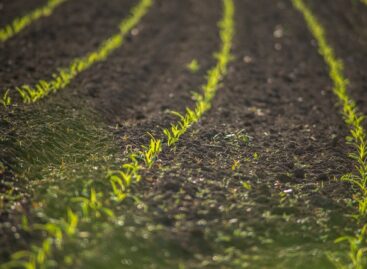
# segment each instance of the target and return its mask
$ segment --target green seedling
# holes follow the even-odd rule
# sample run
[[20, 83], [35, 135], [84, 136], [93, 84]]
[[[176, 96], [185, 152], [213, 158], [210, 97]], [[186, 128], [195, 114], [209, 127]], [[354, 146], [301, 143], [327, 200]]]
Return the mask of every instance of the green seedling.
[[9, 95], [9, 90], [6, 90], [1, 100], [0, 101], [3, 105], [5, 107], [9, 106], [9, 104], [10, 106], [12, 101], [10, 96]]
[[232, 166], [231, 167], [232, 171], [233, 171], [237, 170], [240, 166], [240, 161], [238, 160], [234, 160]]
[[[47, 261], [48, 257], [52, 255], [53, 246], [60, 250], [62, 250], [64, 238], [67, 237], [71, 238], [76, 236], [77, 231], [80, 220], [78, 214], [68, 207], [66, 217], [58, 220], [54, 220], [45, 224], [35, 224], [30, 226], [27, 219], [23, 216], [22, 221], [22, 227], [27, 231], [41, 231], [47, 234], [47, 236], [42, 242], [40, 246], [32, 245], [31, 251], [20, 251], [13, 254], [9, 263], [2, 264], [3, 268], [44, 268]], [[90, 197], [75, 197], [72, 201], [79, 203], [83, 209], [84, 217], [88, 218], [92, 213], [97, 217], [101, 217], [101, 212], [110, 217], [114, 217], [112, 210], [103, 207], [101, 200], [101, 193], [98, 193], [92, 188], [90, 192]]]
[[249, 145], [251, 141], [252, 138], [248, 135], [246, 134], [241, 134], [237, 135], [238, 140], [242, 141], [245, 145]]
[[[105, 215], [111, 218], [115, 218], [113, 212], [109, 209], [104, 207], [102, 199], [104, 195], [100, 192], [97, 193], [93, 186], [90, 190], [90, 194], [88, 198], [83, 196], [73, 198], [70, 200], [79, 204], [82, 210], [83, 216], [86, 219], [90, 218], [92, 215], [97, 218], [102, 217], [100, 216]], [[70, 214], [68, 211], [68, 215], [70, 218]], [[68, 235], [70, 235], [69, 232]]]
[[114, 196], [117, 201], [121, 201], [125, 199], [127, 195], [126, 192], [129, 186], [131, 185], [133, 178], [134, 173], [138, 173], [136, 172], [139, 170], [130, 164], [126, 165], [125, 164], [125, 169], [119, 171], [115, 171], [111, 172], [110, 173], [108, 177], [111, 184], [112, 190]]
[[188, 64], [187, 65], [187, 69], [192, 73], [196, 73], [198, 70], [199, 72], [200, 66], [199, 62], [195, 59], [194, 59]]
[[77, 229], [79, 219], [77, 215], [69, 208], [67, 211], [68, 218], [68, 222], [67, 222], [65, 230], [67, 235], [70, 236], [74, 235], [76, 232], [76, 227]]
[[[365, 256], [367, 252], [367, 245], [366, 238], [367, 225], [364, 225], [360, 232], [353, 236], [342, 236], [335, 240], [335, 243], [348, 242], [349, 246], [349, 251], [348, 255], [350, 259], [352, 262], [352, 268], [359, 269], [364, 269], [366, 264], [365, 260]], [[334, 258], [334, 259], [331, 260], [336, 260], [334, 263], [338, 269], [340, 269], [351, 268], [338, 261]]]
[[3, 264], [4, 268], [16, 268], [20, 267], [27, 268], [44, 268], [45, 264], [47, 260], [47, 257], [51, 255], [53, 244], [59, 249], [63, 248], [62, 247], [62, 243], [65, 235], [70, 237], [75, 235], [78, 222], [78, 217], [69, 207], [67, 210], [67, 216], [66, 220], [63, 219], [55, 223], [51, 222], [44, 224], [36, 224], [31, 227], [35, 230], [39, 230], [48, 234], [47, 238], [43, 240], [41, 246], [32, 245], [32, 251], [20, 251], [12, 255], [12, 260], [8, 263], [4, 265]]
[[150, 142], [149, 147], [143, 146], [144, 151], [140, 152], [140, 155], [144, 156], [144, 160], [147, 167], [150, 168], [151, 168], [155, 160], [155, 159], [161, 151], [162, 149], [162, 145], [161, 140], [158, 140], [154, 138], [151, 134], [149, 134], [151, 138]]
[[244, 182], [243, 180], [242, 185], [245, 189], [250, 190], [252, 189], [252, 187], [249, 182], [245, 181]]
[[67, 1], [68, 0], [49, 0], [46, 5], [38, 8], [27, 14], [22, 17], [17, 18], [13, 20], [13, 22], [0, 29], [0, 42], [4, 42], [6, 41], [21, 31], [35, 21], [43, 17], [46, 17], [51, 15], [54, 9], [63, 3]]
[[[294, 7], [302, 13], [309, 28], [318, 44], [319, 52], [323, 57], [329, 68], [329, 73], [334, 85], [333, 91], [339, 100], [340, 105], [345, 124], [349, 127], [350, 134], [347, 138], [347, 143], [353, 147], [355, 151], [348, 155], [354, 160], [356, 172], [347, 174], [341, 177], [341, 181], [346, 181], [352, 184], [359, 192], [356, 196], [355, 200], [358, 204], [358, 215], [353, 215], [357, 219], [361, 219], [365, 218], [367, 211], [367, 171], [366, 132], [363, 126], [364, 117], [358, 110], [355, 102], [350, 96], [347, 90], [348, 82], [344, 75], [344, 70], [342, 61], [336, 57], [334, 51], [327, 41], [325, 30], [309, 8], [304, 4], [303, 0], [292, 0]], [[349, 257], [354, 268], [364, 268], [363, 264], [366, 259], [362, 254], [365, 253], [366, 242], [366, 234], [364, 232], [356, 237], [341, 237], [343, 241], [347, 240], [350, 244], [350, 253]], [[363, 241], [364, 245], [354, 243]], [[347, 265], [341, 268], [349, 268]], [[362, 230], [365, 231], [365, 225]]]
[[183, 115], [178, 112], [172, 111], [171, 113], [176, 116], [180, 118], [179, 122], [175, 124], [172, 124], [170, 129], [164, 129], [163, 132], [166, 135], [168, 147], [174, 144], [178, 141], [182, 134], [184, 134], [191, 125], [199, 120], [200, 116], [197, 111], [198, 110], [192, 111], [191, 109], [187, 108], [186, 109], [186, 113], [187, 114]]
[[[46, 232], [47, 234], [55, 240], [56, 244], [56, 246], [60, 249], [64, 238], [63, 231], [64, 226], [65, 228], [64, 221], [63, 219], [62, 222], [58, 223], [54, 223], [38, 224], [34, 224], [32, 227], [32, 229]], [[47, 240], [47, 239], [48, 238], [44, 239]]]

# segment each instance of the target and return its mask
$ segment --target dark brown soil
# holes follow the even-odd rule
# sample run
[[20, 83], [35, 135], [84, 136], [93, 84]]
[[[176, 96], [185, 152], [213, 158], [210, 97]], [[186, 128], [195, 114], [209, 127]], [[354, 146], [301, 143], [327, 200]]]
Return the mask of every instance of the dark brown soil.
[[[352, 233], [357, 229], [348, 216], [356, 210], [346, 204], [353, 192], [350, 186], [337, 180], [340, 176], [354, 169], [348, 155], [351, 149], [344, 143], [348, 131], [339, 112], [326, 65], [321, 57], [302, 17], [292, 6], [290, 1], [236, 0], [236, 35], [233, 51], [234, 59], [210, 110], [180, 141], [173, 150], [165, 149], [153, 169], [144, 173], [142, 182], [134, 186], [132, 193], [140, 202], [130, 200], [116, 209], [126, 219], [123, 227], [111, 225], [99, 234], [93, 247], [77, 255], [79, 268], [135, 268], [186, 268], [333, 268], [324, 254], [328, 251], [346, 253], [345, 246], [332, 243], [338, 236]], [[91, 119], [114, 128], [105, 128], [115, 136], [116, 147], [122, 152], [147, 142], [147, 131], [161, 138], [161, 130], [175, 120], [167, 111], [172, 110], [183, 112], [186, 106], [192, 106], [191, 92], [200, 90], [207, 71], [215, 62], [212, 56], [219, 46], [217, 23], [221, 16], [221, 1], [203, 0], [168, 1], [158, 0], [137, 28], [137, 35], [128, 36], [124, 45], [104, 62], [98, 63], [75, 79], [70, 86], [35, 105], [14, 108], [13, 112], [1, 112], [3, 145], [0, 161], [7, 166], [2, 182], [11, 182], [17, 175], [14, 162], [23, 157], [12, 151], [23, 136], [32, 115], [39, 115], [57, 107], [69, 118], [68, 111], [78, 115], [93, 115]], [[10, 87], [47, 77], [60, 66], [67, 66], [71, 59], [95, 49], [102, 40], [114, 33], [119, 21], [126, 16], [134, 1], [103, 1], [82, 0], [67, 2], [48, 18], [39, 21], [0, 47], [0, 79], [3, 87]], [[346, 75], [351, 81], [350, 90], [362, 112], [367, 114], [367, 79], [366, 75], [367, 7], [351, 1], [310, 1], [308, 2], [326, 28], [330, 42], [339, 57], [345, 61]], [[19, 231], [19, 211], [5, 206], [6, 211], [1, 212], [1, 241], [7, 246], [0, 251], [4, 260], [13, 251], [35, 239], [13, 230]], [[24, 197], [21, 211], [29, 212], [33, 191], [14, 183]], [[9, 16], [26, 8], [25, 1], [18, 0], [8, 8]], [[197, 59], [202, 67], [193, 75], [185, 66], [193, 59]], [[238, 168], [232, 169], [234, 162], [239, 162]]]

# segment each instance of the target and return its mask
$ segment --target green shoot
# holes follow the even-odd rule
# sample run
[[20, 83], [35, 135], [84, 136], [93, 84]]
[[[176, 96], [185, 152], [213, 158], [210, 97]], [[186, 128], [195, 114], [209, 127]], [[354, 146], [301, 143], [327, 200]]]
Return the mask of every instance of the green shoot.
[[11, 102], [11, 97], [9, 95], [9, 90], [7, 90], [0, 101], [3, 105], [5, 107], [9, 106], [10, 105], [12, 101]]
[[244, 182], [243, 180], [242, 185], [245, 189], [250, 190], [252, 189], [252, 187], [249, 182], [245, 181]]
[[199, 72], [200, 66], [199, 62], [195, 59], [194, 59], [188, 64], [187, 65], [187, 69], [192, 73], [196, 73], [198, 70]]
[[[367, 252], [366, 241], [367, 239], [366, 234], [367, 228], [367, 224], [365, 225], [364, 225], [360, 232], [356, 234], [353, 236], [342, 236], [335, 240], [335, 243], [348, 242], [349, 246], [349, 251], [348, 256], [350, 259], [352, 264], [352, 268], [358, 269], [362, 269], [365, 268], [366, 263], [365, 262], [365, 256]], [[334, 257], [329, 255], [332, 260], [335, 261], [334, 263], [336, 267], [341, 269], [348, 268], [350, 268], [344, 265], [335, 258]]]
[[156, 156], [160, 153], [162, 149], [162, 145], [161, 140], [158, 140], [154, 138], [151, 134], [149, 134], [151, 138], [150, 142], [149, 147], [143, 146], [144, 151], [140, 152], [141, 155], [144, 156], [144, 160], [147, 167], [150, 168], [151, 168], [155, 160]]
[[130, 154], [129, 158], [129, 162], [122, 165], [120, 170], [116, 171], [110, 171], [108, 175], [109, 180], [112, 188], [112, 194], [115, 200], [121, 202], [127, 197], [127, 193], [128, 189], [132, 183], [140, 181], [141, 177], [139, 174], [139, 171], [142, 167], [138, 160], [143, 160], [146, 168], [151, 168], [162, 149], [162, 145], [161, 140], [155, 139], [153, 135], [149, 134], [151, 138], [150, 141], [149, 146], [142, 146], [142, 150], [135, 153]]
[[78, 216], [69, 208], [67, 211], [68, 218], [69, 222], [67, 223], [66, 232], [67, 235], [70, 236], [74, 235], [76, 231], [76, 228], [78, 224]]
[[240, 161], [238, 160], [234, 160], [232, 166], [231, 167], [232, 171], [233, 171], [237, 170], [240, 166]]

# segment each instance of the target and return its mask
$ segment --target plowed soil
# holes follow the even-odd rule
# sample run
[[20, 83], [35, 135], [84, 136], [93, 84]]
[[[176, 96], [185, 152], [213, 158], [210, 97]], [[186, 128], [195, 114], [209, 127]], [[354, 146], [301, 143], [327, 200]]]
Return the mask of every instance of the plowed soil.
[[[185, 134], [173, 149], [165, 148], [153, 168], [142, 173], [142, 181], [132, 187], [131, 196], [116, 209], [124, 224], [101, 223], [89, 228], [95, 236], [56, 255], [57, 268], [67, 268], [63, 256], [72, 255], [76, 261], [70, 268], [333, 268], [326, 253], [347, 253], [348, 246], [333, 243], [338, 236], [352, 233], [357, 229], [349, 217], [356, 209], [349, 204], [353, 193], [351, 186], [337, 179], [354, 168], [348, 154], [351, 150], [344, 140], [348, 134], [333, 92], [327, 68], [301, 15], [286, 0], [236, 0], [236, 30], [232, 62], [209, 112]], [[71, 195], [69, 190], [83, 180], [101, 177], [110, 166], [118, 165], [129, 150], [149, 142], [148, 132], [160, 138], [163, 129], [176, 119], [169, 110], [181, 111], [193, 106], [192, 92], [199, 90], [215, 60], [213, 53], [219, 49], [218, 22], [221, 17], [221, 0], [155, 0], [151, 9], [117, 51], [78, 76], [68, 87], [32, 105], [20, 105], [0, 112], [1, 124], [0, 160], [2, 165], [0, 187], [2, 194], [0, 204], [0, 261], [6, 262], [12, 253], [41, 240], [42, 234], [29, 234], [21, 229], [21, 215], [26, 214], [32, 223], [45, 217], [35, 213], [56, 185], [60, 194]], [[130, 0], [116, 1], [77, 0], [68, 2], [57, 8], [51, 16], [38, 21], [0, 47], [0, 80], [2, 89], [49, 78], [52, 72], [68, 64], [73, 59], [96, 49], [101, 42], [112, 34], [135, 2]], [[327, 30], [327, 36], [336, 53], [345, 63], [346, 75], [350, 81], [350, 92], [363, 113], [367, 114], [367, 7], [357, 1], [333, 0], [322, 1], [306, 0]], [[32, 7], [30, 1], [16, 0], [11, 2], [0, 1], [1, 26]], [[59, 196], [55, 199], [53, 217], [63, 210], [63, 198]], [[194, 58], [200, 63], [200, 70], [193, 74], [186, 67]]]

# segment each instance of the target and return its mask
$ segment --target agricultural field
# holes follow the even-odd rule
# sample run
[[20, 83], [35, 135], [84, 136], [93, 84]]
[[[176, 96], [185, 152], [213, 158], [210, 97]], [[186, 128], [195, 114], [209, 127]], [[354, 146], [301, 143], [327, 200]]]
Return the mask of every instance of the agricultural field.
[[367, 84], [367, 0], [159, 0], [0, 0], [0, 269], [84, 268], [89, 269], [115, 268], [150, 269], [362, 269], [367, 268]]

